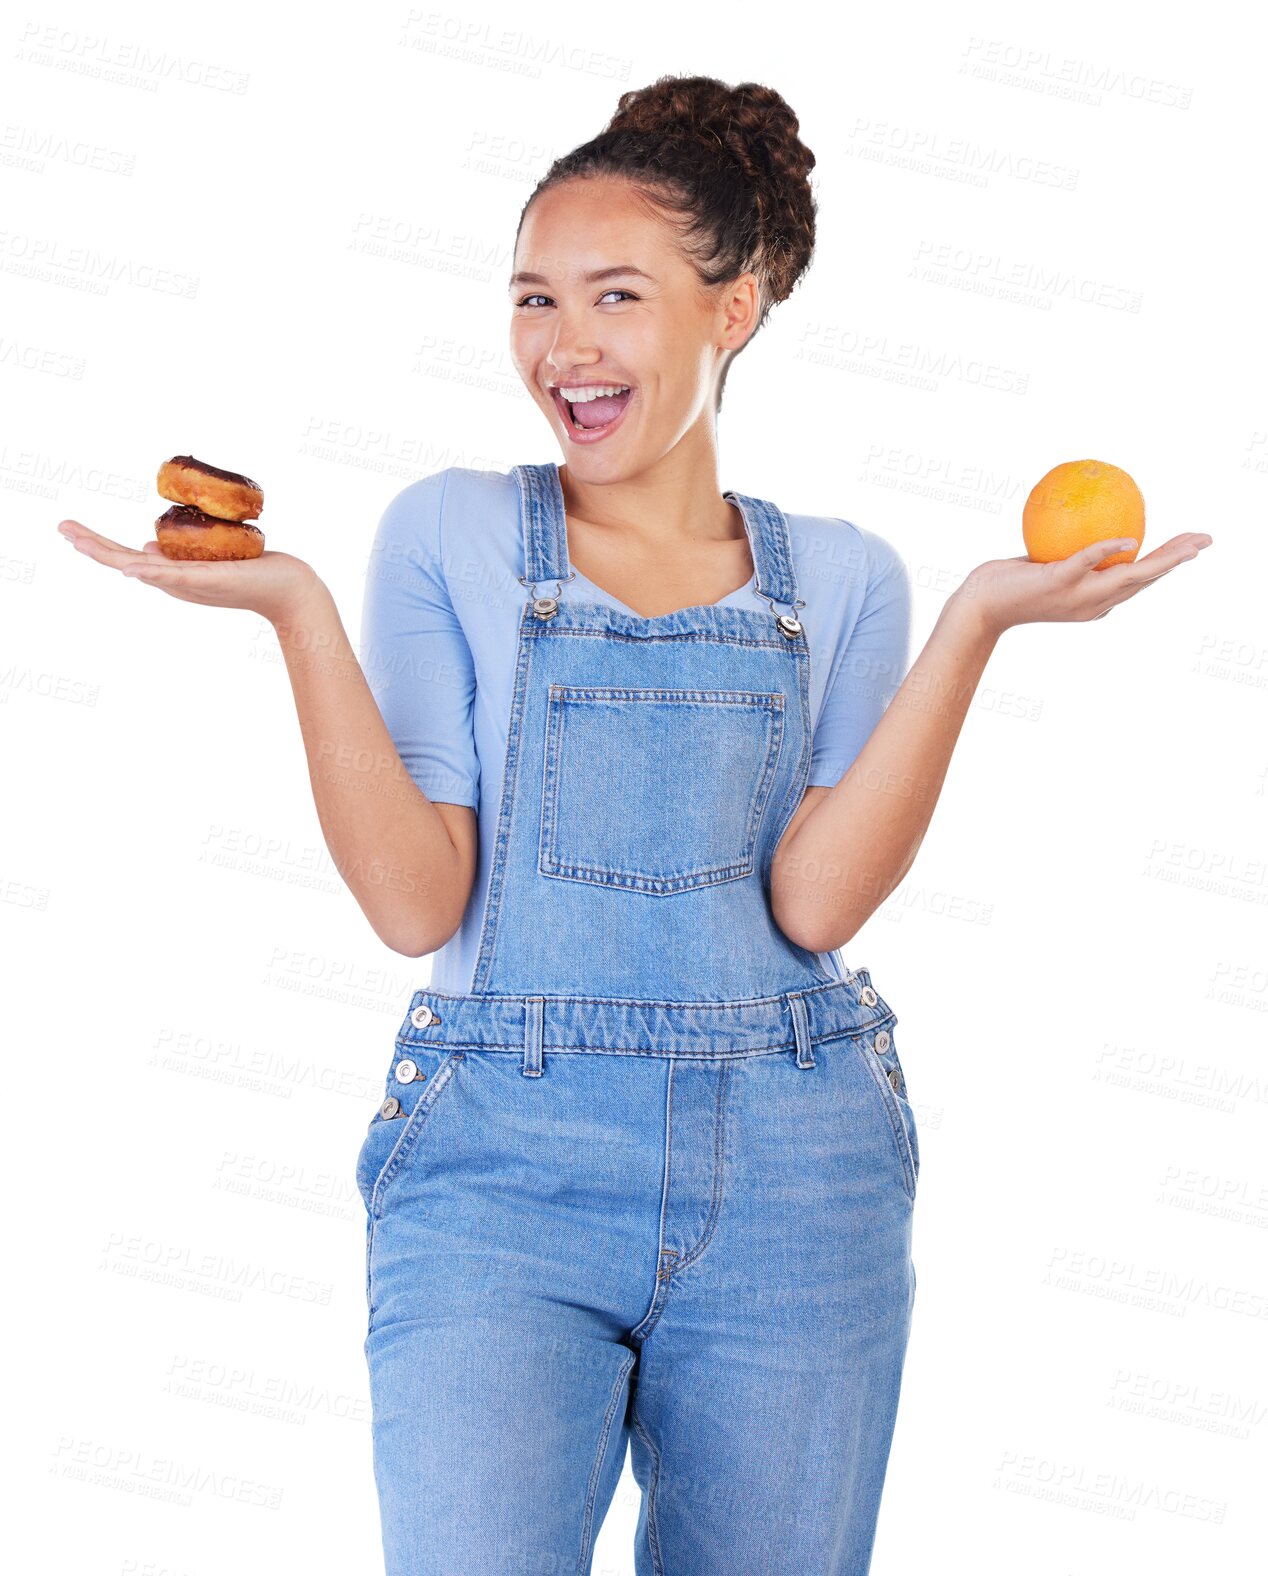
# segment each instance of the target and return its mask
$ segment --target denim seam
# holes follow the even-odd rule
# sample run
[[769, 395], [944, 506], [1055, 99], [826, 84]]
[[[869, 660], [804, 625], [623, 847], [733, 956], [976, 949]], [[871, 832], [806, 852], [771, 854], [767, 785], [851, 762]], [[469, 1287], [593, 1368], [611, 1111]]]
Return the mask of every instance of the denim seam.
[[[796, 1049], [795, 1043], [784, 1042], [742, 1050], [720, 1052], [715, 1048], [706, 1048], [700, 1051], [682, 1050], [651, 1050], [543, 1043], [543, 1053], [561, 1054], [621, 1055], [686, 1059], [718, 1060], [785, 1053]], [[895, 1022], [896, 1014], [892, 1012], [858, 1027], [814, 1035], [815, 1045], [829, 1045], [843, 1039], [857, 1039]], [[517, 1043], [508, 1044], [473, 1041], [443, 1041], [445, 1049], [455, 1049], [523, 1054], [523, 1039]], [[397, 1048], [417, 1047], [422, 1041], [398, 1038]]]
[[[742, 636], [714, 631], [685, 631], [676, 633], [648, 634], [630, 634], [611, 628], [587, 629], [560, 627], [535, 629], [530, 626], [524, 632], [529, 639], [600, 639], [638, 643], [711, 643], [771, 650], [785, 649], [789, 643], [784, 636], [778, 639]], [[769, 616], [755, 612], [752, 616], [761, 618]]]
[[628, 1338], [638, 1341], [642, 1346], [655, 1330], [668, 1299], [670, 1280], [674, 1272], [673, 1262], [678, 1256], [673, 1250], [663, 1249], [658, 1257], [655, 1289], [649, 1306], [645, 1314], [628, 1332]]
[[375, 1180], [371, 1193], [371, 1212], [377, 1220], [382, 1217], [383, 1199], [386, 1189], [400, 1172], [413, 1149], [417, 1147], [418, 1136], [428, 1120], [444, 1090], [452, 1079], [458, 1063], [465, 1055], [464, 1051], [451, 1047], [445, 1060], [432, 1076], [432, 1081], [418, 1098], [394, 1145]]
[[664, 1130], [664, 1157], [662, 1169], [662, 1191], [658, 1214], [656, 1270], [652, 1296], [646, 1311], [630, 1332], [631, 1337], [643, 1341], [657, 1321], [668, 1291], [668, 1281], [673, 1269], [665, 1271], [666, 1260], [672, 1261], [677, 1255], [665, 1246], [665, 1232], [672, 1174], [672, 1150], [675, 1060], [671, 1056], [666, 1075]]
[[809, 700], [809, 679], [810, 657], [808, 643], [803, 650], [795, 646], [789, 647], [791, 657], [795, 661], [801, 713], [803, 720], [801, 753], [785, 805], [782, 819], [773, 827], [761, 873], [762, 885], [768, 892], [774, 857], [784, 833], [803, 800], [813, 752], [813, 729]]
[[[545, 999], [592, 1005], [675, 1007], [685, 1006], [697, 1010], [729, 1010], [782, 1002], [790, 992], [783, 991], [764, 996], [739, 998], [728, 1001], [686, 1000], [615, 997], [595, 997], [583, 995], [547, 995]], [[804, 987], [798, 987], [798, 993], [806, 998], [847, 985], [867, 970], [861, 967], [843, 980], [835, 979]], [[419, 989], [419, 999], [463, 1001], [471, 999], [469, 994]], [[527, 992], [479, 992], [481, 1000], [486, 1003], [499, 1001], [522, 1002]]]
[[774, 713], [784, 709], [784, 694], [779, 691], [746, 690], [722, 688], [612, 685], [586, 685], [552, 682], [549, 687], [549, 698], [555, 707], [562, 710], [569, 705], [615, 703], [658, 705], [674, 704], [697, 707], [727, 705], [745, 709]]
[[636, 1359], [637, 1353], [630, 1352], [615, 1380], [605, 1415], [589, 1480], [583, 1520], [582, 1541], [577, 1564], [577, 1576], [585, 1576], [593, 1534], [593, 1513], [599, 1478], [618, 1401], [626, 1379]]
[[727, 1101], [730, 1085], [730, 1068], [725, 1060], [720, 1070], [717, 1095], [715, 1101], [714, 1154], [713, 1190], [709, 1212], [703, 1231], [697, 1243], [672, 1269], [668, 1280], [701, 1257], [713, 1234], [720, 1215], [724, 1178], [725, 1122]]
[[646, 1445], [653, 1461], [653, 1473], [647, 1490], [646, 1513], [646, 1527], [649, 1551], [652, 1559], [655, 1576], [664, 1576], [664, 1566], [661, 1558], [656, 1527], [656, 1492], [658, 1487], [661, 1468], [661, 1457], [657, 1447], [635, 1411], [632, 1417], [632, 1424]]
[[904, 1190], [910, 1200], [914, 1201], [916, 1185], [914, 1162], [901, 1113], [896, 1106], [894, 1092], [890, 1086], [887, 1078], [877, 1065], [876, 1053], [859, 1042], [855, 1047], [866, 1064], [868, 1072], [880, 1096], [893, 1136], [903, 1178]]
[[[543, 876], [658, 895], [674, 894], [745, 877], [753, 872], [757, 837], [779, 761], [785, 734], [783, 694], [752, 691], [654, 688], [641, 690], [620, 686], [582, 686], [550, 684], [545, 725], [541, 820], [538, 841], [538, 870]], [[567, 707], [587, 703], [596, 696], [623, 704], [653, 704], [732, 705], [767, 715], [766, 741], [761, 771], [750, 803], [741, 858], [663, 877], [608, 865], [563, 861], [556, 851], [558, 831], [557, 811], [565, 761]]]
[[556, 863], [554, 868], [549, 868], [549, 855], [542, 853], [548, 863], [544, 867], [539, 857], [538, 872], [549, 879], [568, 880], [620, 890], [636, 891], [649, 896], [671, 895], [722, 884], [749, 876], [754, 872], [751, 855], [747, 863], [714, 866], [673, 877], [655, 877], [643, 872], [631, 872], [600, 866]]
[[[508, 853], [510, 826], [519, 771], [523, 711], [531, 662], [531, 643], [522, 639], [518, 650], [513, 696], [504, 763], [502, 791], [486, 890], [482, 933], [473, 972], [472, 991], [479, 992], [490, 971], [503, 905], [501, 898]], [[521, 634], [527, 621], [527, 605], [521, 616]]]

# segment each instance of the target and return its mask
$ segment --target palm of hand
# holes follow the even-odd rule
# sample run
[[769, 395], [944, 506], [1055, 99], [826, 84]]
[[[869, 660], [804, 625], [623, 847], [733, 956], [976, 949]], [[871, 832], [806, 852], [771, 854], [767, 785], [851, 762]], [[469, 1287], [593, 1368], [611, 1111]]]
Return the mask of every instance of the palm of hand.
[[180, 600], [255, 611], [273, 622], [289, 615], [321, 582], [315, 571], [304, 561], [289, 554], [266, 549], [257, 559], [217, 561], [171, 560], [164, 556], [156, 540], [150, 539], [139, 551], [110, 540], [75, 520], [63, 520], [58, 528], [78, 550], [127, 576], [153, 584]]
[[1038, 564], [1025, 555], [982, 563], [971, 572], [955, 594], [976, 607], [986, 627], [996, 634], [1016, 623], [1086, 621], [1099, 618], [1211, 544], [1212, 538], [1204, 533], [1186, 532], [1169, 540], [1142, 558], [1100, 569], [1095, 566], [1123, 548], [1118, 538], [1094, 543], [1062, 560]]

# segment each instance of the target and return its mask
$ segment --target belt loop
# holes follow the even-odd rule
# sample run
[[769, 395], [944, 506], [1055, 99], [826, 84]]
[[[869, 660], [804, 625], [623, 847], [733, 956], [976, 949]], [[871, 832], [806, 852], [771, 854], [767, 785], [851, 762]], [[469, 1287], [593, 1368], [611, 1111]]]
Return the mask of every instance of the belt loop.
[[797, 1065], [802, 1068], [809, 1068], [815, 1065], [805, 1004], [801, 993], [794, 993], [787, 997], [793, 1020], [797, 1052]]
[[543, 1039], [544, 997], [525, 997], [524, 1050], [522, 1072], [523, 1076], [540, 1077], [543, 1069]]

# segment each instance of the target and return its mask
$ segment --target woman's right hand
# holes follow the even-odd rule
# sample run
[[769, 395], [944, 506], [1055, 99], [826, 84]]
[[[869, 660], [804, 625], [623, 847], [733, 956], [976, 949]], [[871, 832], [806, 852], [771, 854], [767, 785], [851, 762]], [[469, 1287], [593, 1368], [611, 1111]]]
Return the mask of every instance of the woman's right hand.
[[255, 611], [274, 624], [291, 619], [311, 594], [325, 586], [308, 563], [287, 553], [266, 550], [256, 559], [218, 561], [168, 560], [155, 540], [146, 541], [142, 550], [129, 548], [98, 534], [74, 519], [61, 520], [58, 529], [80, 551], [125, 575], [156, 586], [179, 599], [197, 603]]
[[1213, 538], [1206, 532], [1185, 532], [1164, 542], [1146, 556], [1100, 568], [1100, 562], [1127, 547], [1137, 547], [1135, 538], [1098, 540], [1060, 560], [1034, 561], [1026, 554], [979, 564], [967, 576], [948, 601], [973, 610], [983, 629], [995, 638], [1011, 626], [1034, 622], [1079, 622], [1097, 619], [1211, 545]]

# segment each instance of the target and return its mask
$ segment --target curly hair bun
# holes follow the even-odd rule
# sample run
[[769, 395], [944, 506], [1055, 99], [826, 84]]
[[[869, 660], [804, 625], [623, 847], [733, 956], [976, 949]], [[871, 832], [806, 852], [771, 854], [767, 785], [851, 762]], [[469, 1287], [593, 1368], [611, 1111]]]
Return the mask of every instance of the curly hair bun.
[[[770, 302], [785, 300], [809, 264], [814, 247], [816, 203], [808, 178], [817, 160], [800, 138], [798, 119], [786, 100], [773, 88], [751, 81], [732, 86], [709, 76], [666, 76], [644, 87], [624, 93], [603, 135], [605, 140], [620, 132], [650, 137], [664, 144], [694, 142], [718, 159], [730, 160], [743, 172], [755, 197], [763, 274]], [[670, 157], [665, 164], [672, 170], [675, 161]]]

